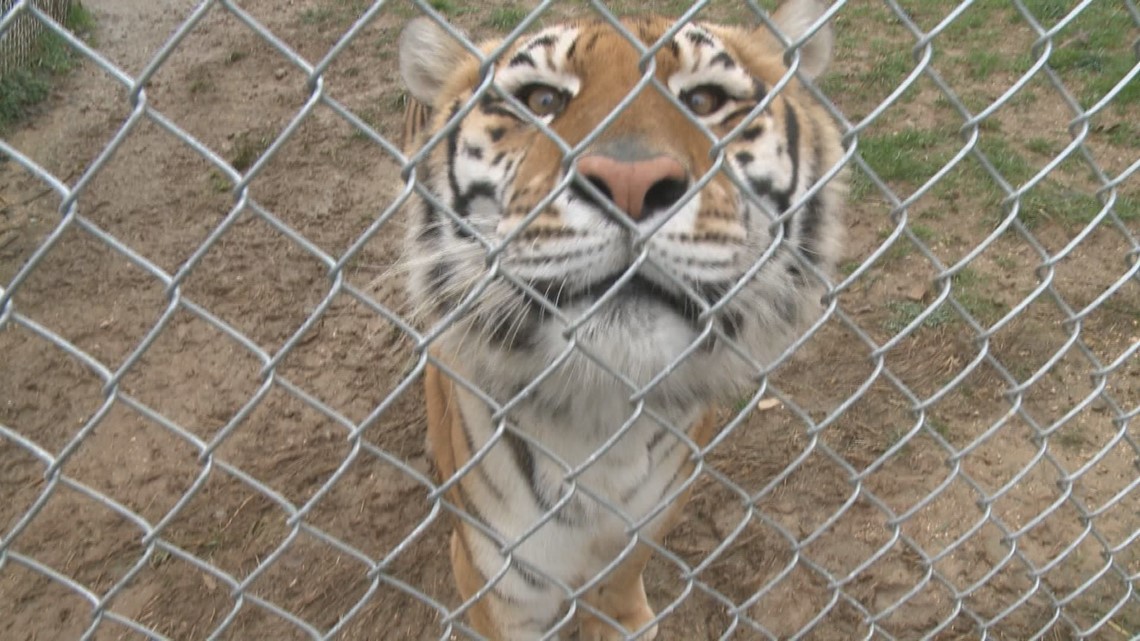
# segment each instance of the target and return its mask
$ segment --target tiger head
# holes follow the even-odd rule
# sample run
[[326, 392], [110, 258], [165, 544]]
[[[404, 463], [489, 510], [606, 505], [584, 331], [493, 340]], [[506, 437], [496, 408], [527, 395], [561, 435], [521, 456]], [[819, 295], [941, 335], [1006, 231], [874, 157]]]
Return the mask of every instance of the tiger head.
[[791, 0], [773, 14], [773, 21], [790, 42], [807, 39], [792, 55], [766, 25], [754, 30], [653, 17], [622, 19], [620, 28], [603, 20], [558, 24], [512, 42], [490, 41], [469, 49], [429, 17], [411, 22], [400, 38], [400, 70], [412, 97], [432, 110], [411, 148], [419, 200], [411, 211], [408, 254], [410, 294], [419, 309], [448, 326], [439, 344], [480, 375], [479, 384], [508, 398], [546, 370], [554, 371], [552, 390], [653, 382], [652, 399], [697, 400], [739, 387], [789, 344], [818, 311], [827, 276], [840, 250], [843, 186], [840, 137], [831, 118], [800, 82], [821, 73], [829, 61], [833, 39], [826, 24], [812, 32], [826, 8], [812, 0]]

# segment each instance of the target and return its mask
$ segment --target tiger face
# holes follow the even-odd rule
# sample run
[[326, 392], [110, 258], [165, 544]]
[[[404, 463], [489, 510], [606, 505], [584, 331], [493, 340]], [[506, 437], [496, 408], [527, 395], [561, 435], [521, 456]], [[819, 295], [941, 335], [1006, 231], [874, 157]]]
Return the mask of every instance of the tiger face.
[[[506, 46], [496, 40], [481, 44], [483, 62], [427, 17], [411, 23], [401, 38], [401, 71], [414, 99], [432, 107], [432, 120], [417, 137], [420, 199], [410, 217], [410, 293], [419, 310], [450, 324], [440, 343], [484, 377], [479, 386], [506, 400], [550, 366], [556, 369], [545, 401], [562, 411], [593, 384], [611, 388], [615, 381], [592, 365], [600, 363], [636, 386], [655, 381], [649, 399], [685, 404], [739, 389], [817, 313], [824, 277], [840, 252], [841, 145], [833, 122], [784, 64], [784, 47], [766, 27], [755, 30], [691, 22], [675, 30], [673, 20], [650, 17], [623, 20], [622, 32], [602, 20], [552, 26]], [[798, 50], [798, 73], [809, 78], [823, 70], [831, 53], [831, 33], [823, 29]], [[774, 16], [788, 38], [798, 39], [821, 12], [813, 0], [799, 0]]]

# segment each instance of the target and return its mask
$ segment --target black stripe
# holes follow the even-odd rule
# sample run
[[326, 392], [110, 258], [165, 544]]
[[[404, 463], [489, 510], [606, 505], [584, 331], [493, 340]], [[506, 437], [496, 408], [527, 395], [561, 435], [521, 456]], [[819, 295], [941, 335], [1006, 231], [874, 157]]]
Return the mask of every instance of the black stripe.
[[590, 37], [585, 46], [586, 52], [589, 53], [594, 49], [600, 36], [600, 32], [594, 32]]
[[417, 243], [430, 244], [441, 236], [442, 225], [434, 220], [434, 214], [431, 207], [425, 203], [421, 203], [424, 213], [423, 217], [425, 221], [418, 231], [416, 238]]
[[495, 529], [490, 526], [490, 522], [483, 516], [481, 512], [475, 505], [463, 484], [464, 478], [460, 478], [455, 485], [456, 490], [462, 505], [456, 506], [476, 521], [492, 530]]
[[[500, 501], [504, 498], [503, 493], [490, 477], [486, 470], [483, 463], [479, 463], [474, 469], [481, 482], [485, 485], [494, 498]], [[463, 434], [467, 448], [469, 453], [474, 453], [476, 448], [472, 437], [464, 422], [463, 427]]]
[[[463, 523], [456, 525], [455, 532], [461, 545], [471, 563], [471, 566], [478, 575], [484, 586], [489, 585], [489, 579], [479, 566], [472, 548], [466, 536], [467, 530]], [[505, 593], [502, 587], [502, 581], [490, 586], [490, 593], [505, 603], [513, 605], [519, 605], [518, 601]]]
[[[533, 589], [543, 589], [549, 584], [544, 579], [534, 572], [527, 568], [521, 563], [512, 559], [511, 567], [515, 570], [527, 585]], [[536, 618], [530, 621], [538, 621]]]
[[451, 268], [450, 264], [445, 261], [440, 261], [431, 267], [428, 275], [427, 286], [429, 291], [434, 295], [439, 295], [450, 277]]
[[508, 64], [509, 67], [524, 66], [535, 67], [537, 66], [532, 56], [526, 52], [520, 52], [511, 59]]
[[750, 104], [735, 110], [727, 115], [722, 119], [722, 123], [729, 123], [738, 118], [746, 117], [754, 109], [755, 105]]
[[[823, 209], [822, 190], [812, 196], [806, 204], [802, 217], [800, 247], [805, 257], [814, 264], [819, 264], [822, 258], [818, 251], [820, 230], [824, 213]], [[819, 179], [819, 163], [823, 156], [821, 131], [817, 122], [812, 121], [812, 130], [814, 135], [813, 156], [809, 165], [810, 175], [806, 178], [810, 185]]]
[[807, 284], [802, 271], [797, 264], [792, 263], [786, 266], [786, 272], [791, 276], [794, 283], [797, 287], [802, 287]]
[[[784, 201], [781, 213], [787, 210], [790, 206], [790, 201], [798, 189], [800, 152], [799, 145], [799, 124], [794, 105], [785, 97], [783, 101], [785, 106], [786, 129], [785, 134], [788, 152], [792, 168], [792, 177]], [[790, 219], [784, 223], [785, 237], [791, 239], [791, 230]]]
[[491, 329], [488, 337], [491, 343], [500, 349], [505, 351], [522, 350], [530, 350], [537, 346], [536, 334], [538, 329], [534, 309], [528, 306], [518, 310], [511, 315], [506, 309], [492, 310], [484, 320], [484, 324]]
[[744, 141], [750, 142], [754, 141], [762, 135], [764, 131], [764, 127], [761, 123], [746, 129], [742, 132], [741, 137]]
[[710, 61], [709, 65], [721, 65], [730, 70], [736, 68], [736, 63], [727, 52], [722, 51], [714, 56]]
[[753, 178], [749, 177], [747, 181], [749, 186], [756, 195], [761, 196], [766, 196], [772, 199], [776, 203], [777, 214], [781, 214], [790, 208], [790, 193], [775, 190], [771, 180], [767, 178]]
[[796, 298], [790, 293], [785, 291], [775, 296], [773, 303], [778, 316], [786, 323], [793, 324], [798, 315], [798, 306]]
[[791, 159], [792, 169], [792, 179], [789, 188], [789, 195], [794, 194], [798, 188], [800, 152], [799, 147], [799, 124], [795, 109], [792, 103], [785, 98], [784, 100], [786, 119], [786, 133], [787, 149]]
[[693, 30], [686, 33], [687, 39], [694, 45], [698, 47], [707, 46], [711, 46], [714, 44], [709, 35], [701, 31]]
[[[458, 144], [461, 128], [461, 123], [454, 123], [453, 129], [448, 133], [447, 140], [447, 147], [448, 181], [453, 197], [457, 197], [460, 193], [460, 189], [455, 171], [458, 152]], [[460, 102], [456, 101], [453, 105], [449, 116], [449, 120], [453, 120], [460, 108]]]
[[485, 95], [480, 101], [479, 106], [480, 112], [489, 116], [497, 116], [509, 118], [513, 120], [519, 120], [519, 116], [514, 112], [505, 106], [505, 101], [499, 98], [488, 95]]
[[[420, 197], [420, 201], [421, 229], [416, 239], [422, 242], [436, 239], [440, 237], [442, 231], [442, 227], [440, 221], [440, 213], [427, 199]], [[432, 183], [432, 175], [430, 170], [426, 166], [422, 168], [423, 177], [419, 182], [429, 190]]]
[[722, 328], [725, 338], [731, 340], [735, 339], [738, 333], [745, 320], [743, 314], [737, 311], [727, 311], [721, 315]]
[[760, 79], [752, 78], [753, 86], [753, 99], [758, 102], [762, 101], [766, 97], [767, 93], [765, 84]]
[[471, 184], [465, 192], [459, 193], [457, 189], [452, 205], [455, 212], [459, 217], [464, 218], [468, 217], [470, 213], [470, 203], [477, 198], [487, 198], [497, 202], [497, 196], [494, 183], [486, 181], [478, 181]]
[[541, 47], [551, 47], [556, 41], [554, 36], [549, 34], [530, 41], [526, 46], [526, 50], [529, 50]]
[[[504, 432], [504, 437], [514, 456], [515, 461], [522, 476], [528, 481], [528, 486], [535, 501], [543, 513], [549, 513], [556, 505], [550, 501], [541, 490], [533, 455], [528, 444], [521, 437], [508, 430]], [[572, 522], [565, 508], [557, 510], [553, 515], [554, 519], [561, 523], [572, 526], [577, 524]]]

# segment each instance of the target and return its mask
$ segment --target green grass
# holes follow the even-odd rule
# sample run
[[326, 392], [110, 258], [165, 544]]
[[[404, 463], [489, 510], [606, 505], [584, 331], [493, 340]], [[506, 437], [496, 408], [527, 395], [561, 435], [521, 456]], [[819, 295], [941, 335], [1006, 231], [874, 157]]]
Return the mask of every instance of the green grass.
[[911, 56], [910, 47], [903, 43], [877, 38], [871, 41], [871, 48], [875, 55], [876, 61], [861, 79], [864, 84], [870, 87], [891, 91], [913, 70], [916, 65]]
[[994, 323], [1009, 311], [1008, 306], [993, 297], [989, 292], [991, 281], [989, 276], [968, 267], [958, 272], [952, 279], [952, 295], [972, 316], [980, 322], [987, 325]]
[[[61, 36], [45, 30], [36, 44], [27, 65], [0, 76], [0, 134], [5, 132], [31, 115], [39, 105], [49, 97], [54, 79], [70, 71], [76, 63], [77, 55]], [[62, 24], [77, 37], [87, 39], [91, 37], [95, 24], [93, 16], [79, 3], [74, 3]]]
[[[886, 307], [890, 315], [883, 323], [883, 328], [895, 335], [907, 327], [927, 309], [927, 305], [921, 302], [906, 300], [895, 300], [886, 302]], [[945, 326], [955, 321], [957, 317], [951, 307], [942, 304], [923, 320], [921, 327], [930, 328], [936, 328]]]
[[268, 135], [251, 132], [244, 132], [236, 138], [233, 149], [228, 159], [231, 165], [240, 172], [244, 172], [254, 165], [261, 155], [273, 141]]
[[515, 28], [527, 16], [529, 12], [526, 8], [509, 5], [494, 8], [485, 21], [485, 25], [500, 32], [506, 32]]
[[[1049, 59], [1049, 64], [1060, 73], [1065, 81], [1075, 83], [1077, 94], [1083, 105], [1087, 107], [1098, 101], [1116, 86], [1137, 62], [1131, 47], [1134, 37], [1135, 24], [1121, 2], [1093, 2], [1054, 37], [1056, 48]], [[1073, 6], [1061, 0], [1027, 0], [1026, 7], [1046, 26], [1051, 26], [1066, 16]], [[1118, 112], [1140, 102], [1140, 82], [1134, 80], [1122, 87], [1111, 103]]]
[[453, 0], [430, 0], [429, 3], [431, 7], [441, 14], [448, 16], [454, 16], [459, 14], [462, 10], [460, 6]]
[[1026, 143], [1026, 148], [1030, 151], [1039, 154], [1051, 157], [1055, 155], [1058, 151], [1052, 142], [1047, 139], [1039, 137], [1030, 138]]
[[928, 416], [925, 421], [926, 428], [936, 433], [945, 440], [950, 441], [950, 432], [949, 425], [945, 422], [936, 418]]
[[1135, 149], [1140, 149], [1140, 123], [1120, 122], [1112, 125], [1106, 129], [1104, 133], [1109, 143], [1113, 145]]
[[945, 165], [952, 155], [946, 148], [947, 140], [957, 144], [957, 135], [946, 131], [937, 131], [914, 128], [907, 128], [900, 131], [877, 135], [867, 135], [859, 139], [859, 150], [863, 158], [883, 180], [890, 182], [901, 182], [916, 185], [923, 183]]
[[966, 57], [968, 72], [969, 77], [974, 80], [983, 80], [999, 70], [1004, 70], [1006, 66], [1006, 58], [1001, 54], [990, 51], [976, 49], [970, 51]]
[[323, 25], [331, 21], [335, 16], [335, 11], [330, 7], [322, 7], [309, 8], [303, 11], [300, 16], [300, 20], [302, 24], [311, 25]]
[[[992, 279], [987, 275], [971, 268], [966, 268], [955, 274], [951, 282], [951, 296], [979, 322], [987, 325], [996, 322], [1009, 310], [1008, 306], [993, 297], [990, 293]], [[893, 334], [901, 331], [907, 327], [928, 309], [928, 304], [911, 300], [893, 300], [886, 303], [886, 308], [890, 315], [883, 321], [883, 328]], [[921, 324], [920, 328], [940, 328], [960, 321], [959, 316], [951, 305], [944, 303], [928, 315]]]

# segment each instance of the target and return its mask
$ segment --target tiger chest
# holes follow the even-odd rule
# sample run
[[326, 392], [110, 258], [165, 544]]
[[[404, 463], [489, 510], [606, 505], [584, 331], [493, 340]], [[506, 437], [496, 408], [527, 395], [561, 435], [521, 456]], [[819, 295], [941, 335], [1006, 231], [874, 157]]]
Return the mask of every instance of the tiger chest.
[[699, 419], [699, 411], [680, 412], [667, 418], [676, 429], [664, 427], [647, 413], [631, 419], [632, 411], [626, 398], [607, 399], [588, 394], [553, 413], [522, 404], [508, 427], [496, 425], [483, 402], [464, 392], [458, 394], [464, 427], [474, 456], [481, 458], [464, 479], [465, 496], [504, 542], [522, 541], [517, 550], [523, 559], [572, 583], [607, 564], [629, 545], [633, 530], [652, 538], [670, 511], [665, 507], [686, 482], [691, 449], [678, 435]]

